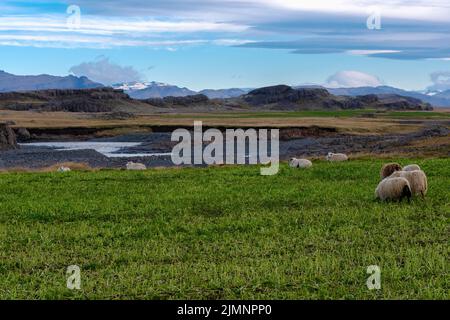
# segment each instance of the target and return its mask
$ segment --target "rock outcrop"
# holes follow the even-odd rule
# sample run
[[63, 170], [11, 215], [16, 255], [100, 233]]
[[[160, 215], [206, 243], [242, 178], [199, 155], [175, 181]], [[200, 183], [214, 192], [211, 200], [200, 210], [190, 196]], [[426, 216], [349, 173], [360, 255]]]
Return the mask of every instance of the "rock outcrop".
[[382, 95], [378, 96], [373, 94], [353, 97], [347, 96], [336, 96], [329, 93], [326, 89], [320, 88], [304, 88], [294, 89], [285, 85], [274, 86], [261, 88], [251, 91], [247, 94], [240, 97], [240, 100], [252, 107], [257, 107], [284, 110], [333, 109], [359, 109], [368, 108], [398, 110], [432, 110], [431, 105], [414, 98], [395, 95]]
[[144, 100], [143, 101], [151, 105], [159, 107], [166, 107], [181, 106], [185, 107], [202, 104], [205, 104], [209, 102], [209, 98], [205, 95], [201, 94], [192, 95], [181, 97], [176, 97], [170, 96], [163, 98], [152, 98]]
[[13, 149], [17, 149], [18, 147], [16, 136], [12, 128], [10, 128], [7, 124], [3, 123], [0, 123], [0, 150]]
[[82, 112], [109, 112], [113, 111], [113, 106], [122, 105], [130, 103], [132, 99], [121, 90], [117, 90], [110, 88], [99, 88], [95, 89], [67, 90], [49, 90], [22, 92], [16, 92], [0, 93], [0, 108], [19, 111], [28, 110], [53, 111]]

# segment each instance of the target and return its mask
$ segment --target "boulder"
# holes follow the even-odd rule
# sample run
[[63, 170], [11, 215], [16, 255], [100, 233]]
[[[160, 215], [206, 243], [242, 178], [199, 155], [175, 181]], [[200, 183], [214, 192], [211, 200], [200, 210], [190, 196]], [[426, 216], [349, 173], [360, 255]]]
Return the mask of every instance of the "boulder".
[[0, 123], [0, 150], [13, 149], [17, 149], [18, 147], [16, 136], [12, 128], [8, 127], [10, 126], [4, 123]]

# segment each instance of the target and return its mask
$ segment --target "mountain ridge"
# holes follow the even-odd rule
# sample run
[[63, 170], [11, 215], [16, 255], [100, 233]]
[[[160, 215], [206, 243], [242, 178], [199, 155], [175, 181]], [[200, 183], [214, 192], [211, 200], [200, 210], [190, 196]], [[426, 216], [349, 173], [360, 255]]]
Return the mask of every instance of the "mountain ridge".
[[19, 92], [52, 89], [89, 89], [103, 87], [103, 84], [97, 83], [92, 81], [85, 76], [77, 77], [73, 75], [64, 76], [55, 76], [46, 74], [34, 75], [16, 75], [0, 70], [0, 92], [11, 92], [15, 91]]

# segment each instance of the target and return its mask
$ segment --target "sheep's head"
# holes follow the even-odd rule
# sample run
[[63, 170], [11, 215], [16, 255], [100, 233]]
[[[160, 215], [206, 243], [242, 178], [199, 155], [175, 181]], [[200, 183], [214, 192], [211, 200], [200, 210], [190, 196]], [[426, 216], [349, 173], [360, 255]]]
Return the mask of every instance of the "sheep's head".
[[335, 153], [329, 152], [326, 157], [327, 160], [329, 160], [334, 154]]
[[401, 165], [397, 163], [390, 163], [383, 166], [381, 176], [382, 174], [382, 179], [383, 179], [390, 176], [391, 175], [395, 172], [397, 171], [401, 171], [402, 169]]

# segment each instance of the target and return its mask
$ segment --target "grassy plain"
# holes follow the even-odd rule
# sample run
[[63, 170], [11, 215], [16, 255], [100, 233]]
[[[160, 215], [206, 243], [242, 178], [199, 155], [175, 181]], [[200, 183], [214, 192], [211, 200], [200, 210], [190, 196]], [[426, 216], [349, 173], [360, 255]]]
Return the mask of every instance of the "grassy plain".
[[[316, 161], [310, 170], [295, 170], [283, 165], [276, 176], [260, 176], [258, 166], [231, 166], [203, 168], [154, 169], [138, 173], [117, 170], [77, 171], [66, 173], [0, 173], [0, 299], [120, 299], [332, 299], [450, 299], [449, 278], [450, 159], [436, 159], [415, 159], [355, 160], [339, 164]], [[379, 169], [384, 162], [394, 160], [403, 164], [417, 163], [426, 171], [429, 181], [429, 192], [426, 200], [414, 199], [410, 202], [386, 203], [375, 201], [373, 193], [379, 179]], [[381, 266], [382, 290], [369, 291], [366, 286], [366, 268], [371, 265]], [[81, 290], [66, 289], [66, 267], [77, 264], [81, 269]]]

